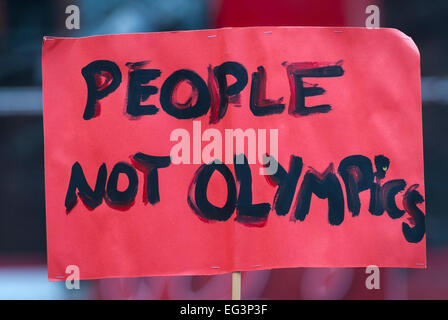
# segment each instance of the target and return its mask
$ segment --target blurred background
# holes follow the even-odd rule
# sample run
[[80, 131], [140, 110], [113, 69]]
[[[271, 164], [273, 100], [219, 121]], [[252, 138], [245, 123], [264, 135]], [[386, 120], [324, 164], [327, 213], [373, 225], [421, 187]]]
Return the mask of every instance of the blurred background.
[[[64, 282], [52, 283], [47, 281], [44, 189], [43, 138], [41, 83], [41, 57], [42, 39], [44, 35], [77, 37], [89, 35], [248, 26], [350, 26], [365, 27], [366, 6], [373, 4], [380, 8], [381, 27], [396, 27], [414, 39], [421, 52], [425, 173], [426, 195], [428, 270], [381, 269], [381, 289], [368, 291], [365, 286], [365, 269], [309, 269], [303, 268], [243, 273], [242, 299], [448, 299], [448, 221], [446, 217], [445, 198], [448, 167], [448, 149], [443, 141], [448, 134], [448, 66], [445, 61], [448, 54], [448, 0], [423, 1], [419, 0], [370, 1], [358, 0], [150, 0], [107, 1], [89, 0], [78, 1], [57, 0], [0, 0], [0, 299], [231, 299], [231, 276], [161, 277], [81, 281], [81, 290], [66, 290]], [[67, 5], [76, 4], [80, 10], [80, 30], [67, 30], [65, 25]]]

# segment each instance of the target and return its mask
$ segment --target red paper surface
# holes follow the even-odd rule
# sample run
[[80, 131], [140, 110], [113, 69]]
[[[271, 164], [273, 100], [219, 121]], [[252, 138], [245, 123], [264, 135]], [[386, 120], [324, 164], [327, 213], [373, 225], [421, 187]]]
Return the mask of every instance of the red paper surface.
[[[416, 243], [406, 241], [401, 226], [413, 216], [407, 211], [401, 218], [393, 219], [386, 212], [376, 216], [369, 212], [370, 190], [359, 192], [361, 211], [355, 216], [348, 210], [345, 184], [337, 170], [342, 159], [354, 155], [362, 155], [370, 159], [375, 170], [374, 157], [382, 154], [391, 161], [381, 185], [393, 179], [404, 179], [407, 187], [395, 197], [398, 208], [402, 210], [404, 193], [412, 184], [424, 198], [424, 188], [419, 54], [413, 40], [395, 29], [276, 27], [260, 27], [143, 34], [111, 35], [82, 38], [45, 38], [43, 46], [43, 80], [48, 266], [50, 280], [65, 279], [67, 265], [78, 265], [82, 279], [163, 275], [212, 274], [250, 270], [293, 267], [358, 267], [370, 265], [417, 268], [426, 266], [426, 236]], [[65, 201], [73, 164], [79, 163], [91, 188], [95, 187], [98, 170], [102, 164], [106, 165], [108, 179], [114, 165], [120, 161], [132, 165], [130, 157], [139, 152], [155, 156], [168, 156], [175, 142], [169, 140], [172, 130], [184, 128], [193, 136], [193, 121], [200, 121], [202, 132], [210, 128], [218, 129], [224, 135], [224, 129], [278, 129], [278, 162], [288, 171], [291, 154], [303, 159], [303, 167], [289, 213], [280, 217], [272, 207], [265, 222], [257, 225], [236, 221], [236, 210], [227, 221], [207, 221], [199, 217], [188, 204], [187, 199], [190, 185], [200, 164], [174, 164], [158, 170], [160, 202], [153, 205], [144, 202], [144, 172], [137, 170], [138, 188], [134, 203], [126, 208], [114, 209], [104, 201], [91, 211], [80, 199], [70, 212], [66, 212]], [[168, 77], [178, 69], [188, 69], [195, 72], [207, 83], [209, 65], [216, 67], [227, 61], [239, 62], [247, 70], [249, 81], [241, 92], [238, 107], [232, 100], [223, 118], [216, 123], [210, 123], [211, 110], [196, 119], [177, 119], [162, 110], [159, 99], [160, 89]], [[329, 224], [328, 200], [312, 195], [310, 210], [304, 221], [292, 221], [295, 203], [305, 174], [312, 168], [321, 174], [331, 163], [342, 188], [344, 200], [344, 221], [338, 225]], [[289, 114], [291, 95], [287, 64], [306, 66], [340, 65], [344, 72], [342, 76], [303, 78], [307, 86], [317, 85], [325, 90], [324, 94], [305, 98], [306, 107], [331, 104], [331, 112], [297, 116]], [[109, 60], [117, 65], [123, 77], [120, 86], [100, 101], [100, 114], [88, 120], [83, 119], [87, 98], [87, 85], [80, 70], [95, 60]], [[147, 83], [159, 89], [141, 105], [154, 104], [159, 110], [157, 114], [131, 118], [126, 112], [129, 72], [126, 62], [148, 61], [142, 69], [160, 69], [161, 76]], [[252, 74], [262, 65], [266, 73], [266, 99], [276, 100], [282, 97], [286, 108], [282, 113], [256, 117], [249, 108]], [[261, 164], [251, 164], [253, 203], [273, 203], [277, 188], [258, 172]], [[208, 199], [219, 207], [225, 203], [227, 192], [223, 177], [216, 173], [209, 184]], [[119, 176], [118, 190], [127, 189], [127, 179]], [[235, 177], [234, 165], [226, 165]], [[424, 202], [417, 205], [424, 212]]]

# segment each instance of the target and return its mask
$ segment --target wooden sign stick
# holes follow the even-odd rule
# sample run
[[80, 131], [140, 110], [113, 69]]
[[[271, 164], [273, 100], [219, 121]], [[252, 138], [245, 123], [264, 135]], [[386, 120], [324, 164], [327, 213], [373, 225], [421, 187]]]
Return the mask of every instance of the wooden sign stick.
[[241, 300], [241, 272], [232, 272], [232, 300]]

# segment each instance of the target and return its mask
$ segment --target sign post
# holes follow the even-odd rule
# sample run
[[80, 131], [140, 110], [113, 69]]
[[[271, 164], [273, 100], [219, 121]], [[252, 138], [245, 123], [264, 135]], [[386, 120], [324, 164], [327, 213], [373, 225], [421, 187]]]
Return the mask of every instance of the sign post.
[[241, 272], [232, 272], [232, 300], [241, 300]]

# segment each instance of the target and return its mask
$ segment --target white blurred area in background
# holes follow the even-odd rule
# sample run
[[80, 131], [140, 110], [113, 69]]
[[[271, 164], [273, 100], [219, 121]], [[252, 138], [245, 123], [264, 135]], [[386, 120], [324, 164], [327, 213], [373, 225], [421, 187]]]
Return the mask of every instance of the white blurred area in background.
[[91, 291], [90, 286], [87, 282], [82, 282], [80, 290], [70, 290], [66, 289], [64, 281], [54, 282], [49, 282], [46, 265], [40, 266], [15, 266], [0, 268], [0, 300], [24, 300], [35, 299], [44, 300], [77, 299], [88, 299]]

